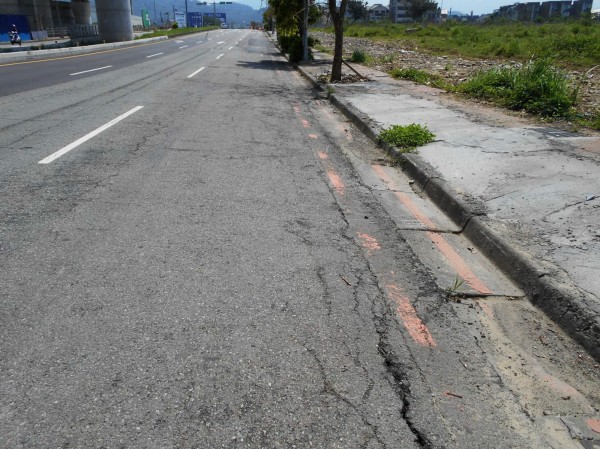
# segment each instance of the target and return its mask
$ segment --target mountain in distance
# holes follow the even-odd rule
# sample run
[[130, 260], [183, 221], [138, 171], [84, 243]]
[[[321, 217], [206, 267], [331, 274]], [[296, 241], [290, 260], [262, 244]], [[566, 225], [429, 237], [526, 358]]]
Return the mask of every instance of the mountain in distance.
[[[264, 10], [256, 10], [247, 5], [232, 2], [231, 4], [209, 3], [207, 0], [207, 5], [197, 5], [195, 0], [193, 1], [188, 1], [188, 12], [216, 13], [225, 13], [228, 25], [231, 26], [243, 26], [248, 27], [251, 21], [262, 22], [262, 14]], [[173, 15], [174, 11], [181, 12], [185, 12], [185, 0], [131, 0], [132, 6], [132, 14], [135, 16], [141, 16], [142, 9], [148, 10], [150, 21], [160, 25], [164, 24], [168, 19], [173, 20]], [[95, 11], [95, 0], [91, 0], [92, 20], [93, 24], [97, 22]]]

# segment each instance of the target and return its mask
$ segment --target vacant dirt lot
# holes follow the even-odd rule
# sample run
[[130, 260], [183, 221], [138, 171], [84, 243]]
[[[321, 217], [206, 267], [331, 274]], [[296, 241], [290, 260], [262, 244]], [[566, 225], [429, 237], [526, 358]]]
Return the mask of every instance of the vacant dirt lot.
[[[344, 51], [345, 59], [349, 60], [355, 49], [361, 49], [374, 59], [366, 64], [383, 72], [388, 72], [394, 68], [415, 68], [440, 75], [449, 82], [455, 85], [465, 80], [480, 70], [486, 70], [494, 67], [511, 66], [518, 66], [519, 62], [513, 61], [486, 59], [469, 60], [452, 56], [437, 56], [429, 55], [410, 45], [410, 43], [400, 41], [392, 43], [375, 43], [369, 39], [344, 37]], [[578, 110], [580, 114], [590, 115], [600, 113], [600, 65], [585, 72], [572, 71], [568, 73], [574, 84], [580, 86], [580, 100]], [[311, 36], [317, 38], [322, 46], [333, 51], [334, 38], [332, 34], [320, 32], [311, 32]]]

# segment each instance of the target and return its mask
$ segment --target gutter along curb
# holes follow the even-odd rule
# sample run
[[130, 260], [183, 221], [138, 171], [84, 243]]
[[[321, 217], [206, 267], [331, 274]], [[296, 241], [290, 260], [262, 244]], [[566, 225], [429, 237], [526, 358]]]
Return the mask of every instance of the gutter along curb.
[[[517, 245], [511, 243], [507, 232], [502, 232], [501, 224], [488, 218], [483, 207], [477, 201], [469, 202], [455, 193], [450, 184], [439, 175], [434, 168], [417, 154], [401, 153], [394, 147], [380, 141], [378, 127], [371, 118], [362, 113], [348, 102], [340, 95], [330, 94], [327, 99], [338, 109], [362, 132], [377, 145], [399, 161], [402, 171], [409, 175], [438, 208], [461, 227], [463, 234], [477, 246], [480, 252], [493, 262], [518, 285], [522, 288], [532, 303], [542, 310], [588, 351], [591, 356], [600, 362], [600, 309], [590, 294], [577, 287], [561, 268], [555, 265], [535, 259], [533, 255], [519, 249]], [[294, 66], [317, 90], [323, 91], [323, 86], [316, 81], [313, 75], [299, 65]]]

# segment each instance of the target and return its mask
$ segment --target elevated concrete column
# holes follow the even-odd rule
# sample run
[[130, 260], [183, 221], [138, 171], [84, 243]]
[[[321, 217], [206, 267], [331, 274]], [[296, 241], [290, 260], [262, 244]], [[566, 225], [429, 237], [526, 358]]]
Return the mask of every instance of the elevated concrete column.
[[34, 18], [29, 18], [31, 28], [37, 31], [41, 31], [54, 26], [50, 2], [49, 0], [33, 0], [32, 4], [34, 8]]
[[91, 11], [90, 4], [89, 0], [73, 0], [71, 3], [71, 7], [73, 11], [75, 18], [75, 24], [80, 25], [91, 25]]
[[116, 42], [133, 40], [134, 35], [132, 26], [130, 0], [96, 0], [96, 11], [97, 15], [99, 32], [103, 40], [107, 42]]

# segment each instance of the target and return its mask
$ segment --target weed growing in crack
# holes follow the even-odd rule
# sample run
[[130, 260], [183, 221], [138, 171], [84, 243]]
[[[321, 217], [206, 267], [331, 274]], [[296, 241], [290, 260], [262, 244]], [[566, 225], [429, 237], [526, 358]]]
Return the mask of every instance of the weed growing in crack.
[[464, 280], [458, 276], [457, 275], [452, 286], [447, 287], [445, 291], [449, 297], [458, 293], [458, 291], [464, 283]]
[[435, 135], [428, 130], [427, 127], [416, 124], [411, 124], [406, 126], [394, 125], [387, 129], [382, 131], [379, 135], [379, 139], [398, 148], [402, 152], [409, 152], [413, 151], [418, 147], [434, 141]]

